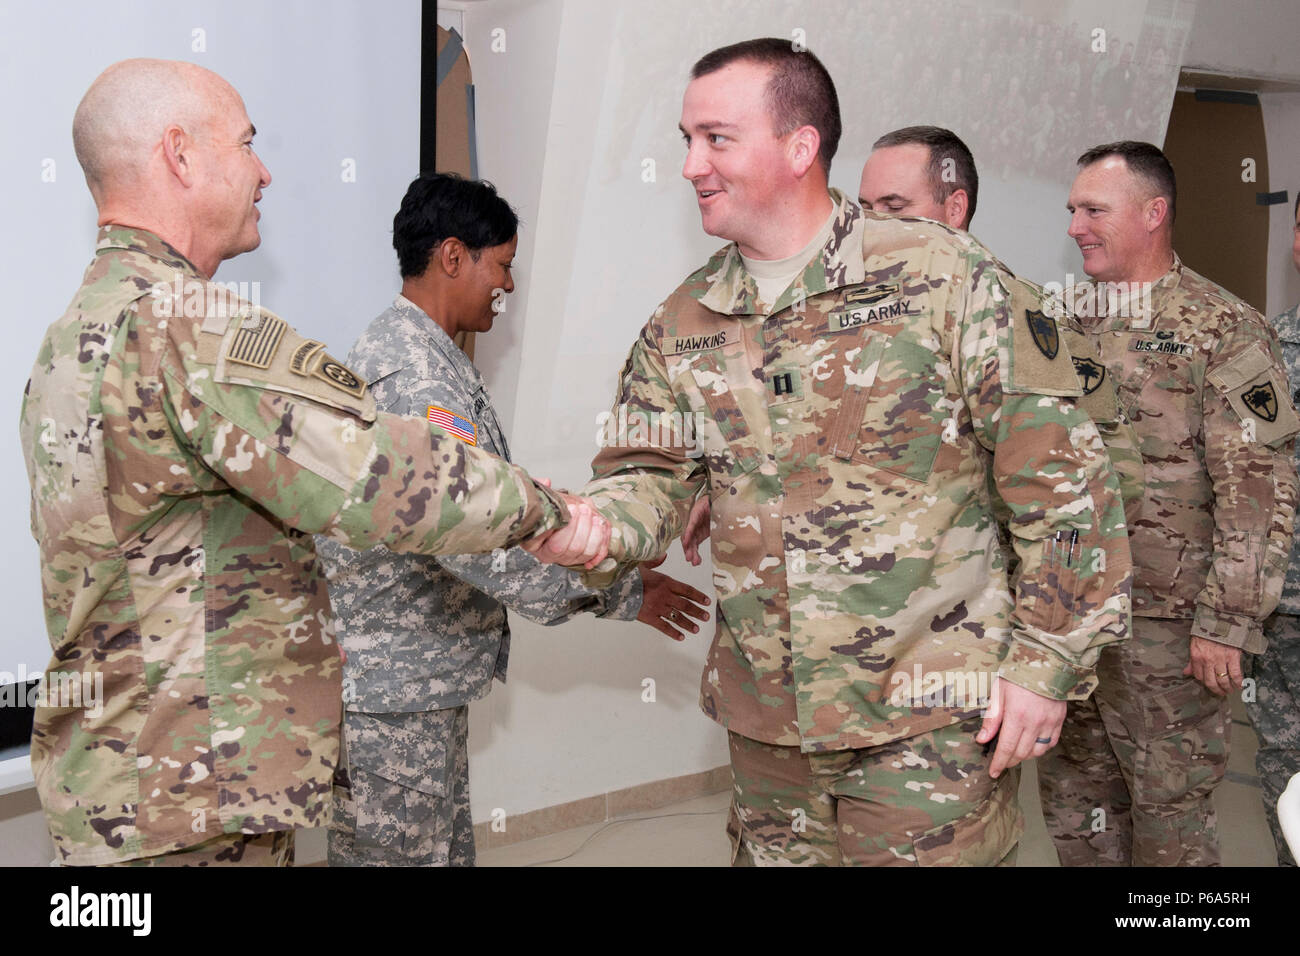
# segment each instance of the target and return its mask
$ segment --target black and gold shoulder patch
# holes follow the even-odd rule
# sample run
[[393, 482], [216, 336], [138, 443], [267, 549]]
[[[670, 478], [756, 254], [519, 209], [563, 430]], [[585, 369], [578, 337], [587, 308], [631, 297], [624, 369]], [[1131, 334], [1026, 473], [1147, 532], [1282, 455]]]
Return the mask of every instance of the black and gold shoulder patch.
[[1241, 399], [1246, 406], [1257, 415], [1270, 423], [1276, 423], [1279, 407], [1277, 394], [1271, 382], [1264, 382], [1242, 391]]

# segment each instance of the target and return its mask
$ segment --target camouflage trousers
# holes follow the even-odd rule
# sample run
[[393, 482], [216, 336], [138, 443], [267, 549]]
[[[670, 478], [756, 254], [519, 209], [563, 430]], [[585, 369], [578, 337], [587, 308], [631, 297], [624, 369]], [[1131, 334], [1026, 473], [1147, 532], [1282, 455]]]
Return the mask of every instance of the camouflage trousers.
[[1252, 658], [1253, 676], [1256, 682], [1256, 700], [1247, 704], [1247, 710], [1259, 740], [1256, 765], [1266, 812], [1276, 845], [1279, 866], [1295, 866], [1296, 862], [1287, 845], [1278, 822], [1277, 801], [1292, 776], [1300, 772], [1300, 617], [1278, 613], [1267, 619], [1263, 628], [1270, 645], [1265, 652]]
[[199, 867], [237, 865], [286, 867], [294, 864], [294, 829], [257, 834], [236, 833], [224, 835], [178, 851], [108, 865], [123, 867]]
[[351, 790], [336, 786], [328, 855], [330, 866], [474, 866], [475, 850], [468, 784], [468, 705], [449, 709], [411, 713], [345, 713], [343, 735]]
[[973, 739], [981, 723], [976, 717], [924, 734], [865, 749], [806, 754], [797, 747], [776, 746], [729, 733], [734, 794], [727, 827], [734, 865], [868, 865], [873, 866], [1014, 865], [1016, 846], [1024, 826], [1017, 799], [1018, 767], [993, 780], [987, 772], [990, 759]]
[[1098, 665], [1099, 687], [1087, 701], [1071, 702], [1058, 745], [1038, 760], [1038, 771], [1044, 816], [1062, 865], [1212, 866], [1220, 860], [1213, 792], [1225, 775], [1228, 756], [1229, 701], [1210, 694], [1196, 679], [1181, 675], [1189, 661], [1191, 621], [1134, 617], [1131, 640], [1103, 648]]

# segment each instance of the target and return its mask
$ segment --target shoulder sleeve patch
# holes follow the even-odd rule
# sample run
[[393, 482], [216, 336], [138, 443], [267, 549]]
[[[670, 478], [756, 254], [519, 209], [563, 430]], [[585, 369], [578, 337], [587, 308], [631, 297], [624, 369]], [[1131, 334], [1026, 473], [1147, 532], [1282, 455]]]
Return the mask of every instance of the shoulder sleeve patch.
[[1276, 367], [1261, 345], [1253, 342], [1247, 349], [1226, 363], [1207, 374], [1206, 378], [1232, 409], [1254, 440], [1262, 444], [1271, 445], [1300, 432], [1300, 418], [1293, 407], [1281, 370]]
[[1119, 406], [1114, 382], [1100, 358], [1093, 343], [1083, 333], [1069, 329], [1062, 325], [1060, 331], [1069, 351], [1077, 380], [1083, 394], [1076, 403], [1096, 424], [1113, 424], [1119, 419]]
[[298, 396], [350, 413], [368, 422], [375, 421], [375, 404], [364, 382], [343, 364], [325, 352], [323, 343], [303, 338], [278, 316], [260, 307], [251, 316], [233, 319], [223, 337], [213, 374], [213, 382], [256, 387]]
[[1022, 282], [1013, 279], [1008, 284], [1011, 331], [1009, 350], [1010, 369], [1004, 387], [1005, 391], [1076, 397], [1084, 394], [1074, 373], [1071, 355], [1055, 318], [1044, 310], [1040, 297]]

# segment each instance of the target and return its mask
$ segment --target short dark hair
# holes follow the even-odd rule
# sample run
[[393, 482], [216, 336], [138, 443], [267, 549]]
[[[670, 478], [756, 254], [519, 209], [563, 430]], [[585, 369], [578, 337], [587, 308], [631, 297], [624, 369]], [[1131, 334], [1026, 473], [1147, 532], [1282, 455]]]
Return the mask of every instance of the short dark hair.
[[842, 132], [839, 104], [834, 84], [827, 70], [816, 56], [805, 48], [797, 52], [791, 39], [757, 38], [717, 49], [697, 60], [691, 71], [691, 79], [697, 79], [739, 61], [747, 61], [770, 67], [772, 72], [764, 93], [776, 136], [784, 136], [806, 124], [818, 130], [820, 141], [818, 157], [824, 172], [828, 175]]
[[[921, 145], [928, 148], [930, 156], [926, 171], [934, 200], [941, 204], [958, 189], [964, 190], [969, 197], [964, 228], [969, 225], [976, 209], [979, 181], [974, 159], [968, 147], [956, 134], [945, 128], [921, 125], [902, 128], [885, 134], [876, 140], [872, 149], [906, 145]], [[947, 163], [952, 163], [956, 179], [948, 182], [943, 175]]]
[[1080, 167], [1087, 167], [1110, 156], [1119, 156], [1124, 160], [1128, 169], [1136, 176], [1144, 181], [1159, 195], [1167, 200], [1169, 211], [1168, 224], [1172, 227], [1175, 218], [1176, 204], [1176, 181], [1173, 167], [1162, 150], [1150, 143], [1138, 141], [1119, 141], [1093, 147], [1081, 155], [1077, 162]]
[[454, 173], [423, 173], [411, 183], [393, 220], [393, 245], [397, 253], [401, 278], [413, 278], [425, 273], [435, 249], [446, 239], [456, 237], [467, 247], [476, 261], [482, 249], [504, 244], [518, 233], [518, 218], [511, 206], [499, 196], [491, 183], [466, 179]]

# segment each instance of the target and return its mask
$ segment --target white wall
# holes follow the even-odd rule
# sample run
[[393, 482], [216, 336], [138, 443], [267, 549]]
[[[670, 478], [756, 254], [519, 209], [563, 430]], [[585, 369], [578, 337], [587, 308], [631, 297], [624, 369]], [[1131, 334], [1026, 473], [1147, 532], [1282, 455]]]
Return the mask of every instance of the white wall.
[[[831, 183], [855, 195], [861, 165], [874, 138], [894, 127], [918, 123], [947, 124], [969, 139], [984, 179], [974, 231], [1012, 265], [1041, 280], [1079, 271], [1063, 207], [1077, 154], [1098, 142], [1127, 137], [1162, 138], [1188, 21], [1162, 22], [1161, 42], [1169, 54], [1137, 82], [1101, 93], [1106, 108], [1094, 116], [1077, 93], [1070, 99], [1070, 76], [1099, 58], [1115, 64], [1148, 26], [1141, 3], [1027, 4], [988, 20], [976, 4], [767, 0], [663, 0], [652, 5], [576, 0], [487, 0], [464, 7], [465, 32], [476, 88], [480, 169], [520, 211], [523, 218], [515, 293], [495, 330], [476, 343], [476, 356], [509, 429], [515, 460], [570, 487], [588, 478], [598, 412], [608, 409], [627, 348], [658, 302], [722, 243], [702, 233], [690, 187], [681, 179], [680, 102], [690, 64], [713, 47], [758, 35], [801, 36], [836, 78], [845, 128]], [[550, 632], [516, 619], [510, 684], [471, 710], [473, 815], [483, 821], [497, 806], [511, 814], [726, 763], [725, 733], [697, 710], [697, 691], [708, 633], [674, 647], [640, 625], [611, 625], [586, 617]], [[669, 566], [711, 594], [707, 569], [686, 569], [675, 546]], [[1108, 52], [1092, 52], [1091, 30], [1108, 30]], [[642, 679], [656, 680], [656, 703], [641, 703]], [[1026, 100], [1002, 97], [1013, 75]], [[1044, 89], [1054, 106], [1027, 102]]]
[[[8, 292], [7, 340], [0, 352], [0, 375], [9, 397], [0, 420], [0, 539], [6, 542], [0, 591], [6, 626], [0, 632], [0, 672], [43, 671], [51, 655], [42, 615], [37, 548], [28, 527], [29, 492], [17, 432], [18, 402], [45, 329], [64, 310], [92, 256], [96, 216], [72, 149], [70, 127], [75, 107], [93, 78], [111, 62], [136, 55], [189, 60], [219, 72], [241, 92], [258, 131], [255, 147], [274, 177], [261, 202], [262, 247], [221, 266], [217, 280], [259, 282], [261, 302], [342, 355], [368, 321], [381, 311], [399, 287], [390, 224], [406, 185], [418, 170], [420, 3], [361, 4], [352, 0], [205, 0], [135, 0], [128, 4], [68, 0], [52, 5], [0, 2], [0, 124], [5, 133], [0, 158], [0, 203], [8, 224], [0, 257], [0, 283]], [[15, 796], [0, 801], [0, 862], [13, 862], [36, 846], [21, 862], [48, 863], [48, 840], [38, 833], [29, 840], [14, 835], [33, 820]], [[356, 182], [344, 182], [342, 162], [355, 160]], [[54, 162], [54, 181], [41, 180], [48, 159]], [[196, 51], [196, 29], [206, 49]]]
[[[1260, 191], [1287, 192], [1288, 202], [1270, 207], [1267, 286], [1267, 315], [1272, 317], [1300, 301], [1300, 275], [1294, 266], [1292, 255], [1295, 200], [1300, 188], [1300, 92], [1294, 93], [1264, 93], [1260, 95], [1268, 149], [1269, 183], [1259, 185]], [[1300, 37], [1300, 28], [1295, 36]]]

